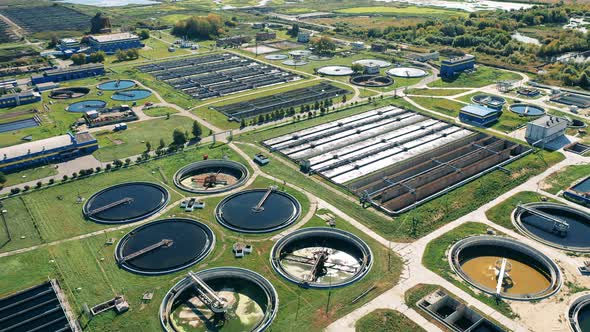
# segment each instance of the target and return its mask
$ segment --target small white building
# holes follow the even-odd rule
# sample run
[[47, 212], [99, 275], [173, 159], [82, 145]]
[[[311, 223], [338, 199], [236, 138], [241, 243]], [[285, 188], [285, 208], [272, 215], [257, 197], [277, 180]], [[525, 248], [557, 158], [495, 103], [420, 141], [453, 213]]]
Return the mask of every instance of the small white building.
[[307, 43], [310, 41], [311, 37], [311, 33], [307, 31], [301, 31], [298, 33], [297, 40], [300, 43]]
[[368, 65], [364, 67], [364, 73], [366, 74], [375, 75], [380, 73], [380, 67], [377, 65]]
[[559, 138], [563, 137], [568, 126], [568, 120], [564, 118], [550, 115], [547, 115], [530, 122], [527, 125], [525, 137], [527, 141], [535, 146], [541, 146]]
[[355, 41], [357, 42], [352, 42], [351, 45], [352, 49], [357, 50], [363, 50], [367, 47], [365, 47], [365, 43], [360, 41]]

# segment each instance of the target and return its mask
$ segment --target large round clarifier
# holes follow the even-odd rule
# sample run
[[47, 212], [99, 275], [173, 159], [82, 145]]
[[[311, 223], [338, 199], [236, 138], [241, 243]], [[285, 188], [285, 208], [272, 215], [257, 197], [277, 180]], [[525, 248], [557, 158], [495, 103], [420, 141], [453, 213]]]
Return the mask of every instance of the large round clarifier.
[[107, 104], [105, 101], [99, 100], [85, 100], [83, 101], [82, 101], [70, 104], [66, 109], [69, 112], [83, 113], [91, 111], [96, 111], [94, 110], [105, 108]]
[[109, 187], [98, 192], [91, 196], [86, 202], [83, 208], [83, 212], [86, 217], [96, 222], [111, 224], [117, 224], [133, 222], [144, 219], [156, 213], [165, 207], [169, 199], [169, 192], [163, 187], [154, 183], [144, 182], [130, 182]]
[[110, 91], [115, 91], [127, 89], [134, 87], [135, 87], [136, 83], [134, 81], [130, 80], [112, 80], [114, 81], [110, 81], [99, 84], [97, 87], [99, 90]]
[[70, 88], [65, 88], [53, 90], [50, 92], [49, 97], [53, 99], [71, 99], [78, 98], [82, 97], [86, 95], [90, 92], [90, 89], [85, 87], [72, 87]]
[[428, 73], [428, 72], [422, 69], [414, 67], [396, 67], [398, 68], [393, 68], [387, 71], [387, 74], [391, 76], [397, 77], [408, 78], [414, 78], [423, 77], [429, 74]]
[[391, 62], [385, 61], [386, 60], [372, 59], [361, 59], [363, 60], [358, 60], [353, 62], [353, 64], [357, 64], [362, 66], [365, 67], [374, 67], [376, 66], [381, 68], [385, 68], [391, 66]]
[[514, 104], [510, 106], [510, 110], [515, 113], [521, 116], [540, 116], [545, 114], [545, 110], [542, 108], [538, 106], [527, 104]]
[[345, 66], [327, 66], [317, 69], [317, 73], [320, 74], [330, 76], [346, 76], [351, 75], [355, 72], [349, 67]]
[[207, 160], [190, 164], [179, 170], [174, 176], [174, 184], [181, 189], [197, 194], [209, 194], [229, 191], [244, 184], [248, 178], [248, 169], [243, 165], [234, 161], [224, 160]]
[[271, 263], [276, 272], [288, 280], [306, 287], [321, 288], [340, 287], [349, 285], [363, 278], [372, 267], [373, 259], [371, 251], [366, 243], [355, 235], [345, 231], [324, 227], [312, 227], [296, 231], [280, 239], [274, 246], [271, 252]]
[[197, 263], [206, 257], [211, 251], [215, 242], [215, 236], [209, 227], [202, 223], [195, 220], [175, 218], [156, 221], [143, 225], [133, 230], [123, 237], [116, 248], [115, 257], [119, 266], [131, 272], [148, 275], [159, 275], [171, 273], [184, 269]]
[[276, 61], [279, 60], [284, 60], [288, 59], [288, 55], [284, 54], [270, 54], [265, 56], [265, 59], [270, 60]]
[[242, 191], [229, 196], [222, 200], [216, 208], [216, 218], [219, 223], [232, 230], [245, 233], [262, 233], [275, 231], [287, 227], [296, 221], [301, 212], [301, 207], [299, 202], [292, 196], [275, 188], [257, 189]]
[[574, 332], [586, 332], [590, 331], [590, 295], [588, 294], [577, 298], [572, 303], [568, 311], [568, 315], [570, 326]]
[[278, 312], [279, 300], [276, 290], [268, 280], [259, 274], [250, 270], [234, 267], [220, 267], [197, 272], [193, 275], [228, 304], [226, 309], [216, 315], [199, 295], [197, 289], [203, 290], [205, 288], [195, 286], [195, 279], [189, 275], [173, 286], [165, 296], [160, 307], [160, 321], [166, 332], [215, 331], [246, 331], [255, 332], [267, 330]]
[[118, 101], [134, 101], [143, 99], [147, 98], [152, 95], [151, 91], [143, 89], [132, 89], [134, 90], [129, 90], [119, 91], [115, 92], [111, 97], [111, 99]]
[[534, 239], [545, 244], [562, 249], [581, 252], [590, 252], [590, 214], [574, 208], [561, 204], [541, 202], [525, 204], [513, 211], [512, 218], [514, 224], [521, 232]]
[[[457, 242], [450, 250], [449, 257], [451, 265], [455, 272], [473, 286], [491, 295], [497, 295], [503, 298], [514, 300], [536, 300], [548, 297], [556, 293], [562, 285], [561, 273], [558, 266], [550, 259], [542, 253], [535, 249], [512, 239], [490, 236], [473, 236]], [[495, 292], [500, 281], [499, 293]], [[505, 271], [501, 278], [500, 272]]]
[[309, 62], [303, 60], [299, 60], [289, 59], [282, 62], [284, 65], [293, 66], [303, 66], [308, 64]]
[[472, 102], [475, 103], [497, 109], [501, 109], [506, 102], [504, 98], [497, 96], [486, 94], [479, 94], [472, 97]]
[[393, 84], [394, 80], [387, 76], [369, 75], [358, 75], [360, 76], [355, 76], [350, 79], [350, 82], [354, 84], [359, 86], [370, 87], [385, 87]]

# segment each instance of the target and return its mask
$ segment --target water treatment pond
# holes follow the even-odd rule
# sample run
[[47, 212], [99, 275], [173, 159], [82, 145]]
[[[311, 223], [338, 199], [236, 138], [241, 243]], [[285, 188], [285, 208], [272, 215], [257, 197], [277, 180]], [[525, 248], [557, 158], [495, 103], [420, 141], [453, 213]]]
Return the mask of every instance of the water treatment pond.
[[82, 101], [70, 104], [67, 108], [67, 111], [71, 112], [82, 113], [83, 113], [99, 109], [106, 107], [107, 103], [103, 101], [99, 100], [84, 100], [86, 101]]
[[590, 305], [584, 305], [586, 306], [582, 307], [578, 313], [578, 323], [582, 331], [583, 332], [590, 332]]
[[[215, 241], [213, 233], [205, 224], [189, 219], [165, 219], [140, 226], [127, 234], [117, 246], [116, 257], [120, 265], [133, 272], [144, 274], [162, 274], [174, 272], [197, 263], [206, 257], [211, 251]], [[158, 247], [143, 254], [133, 257], [137, 253], [154, 246]], [[170, 241], [165, 243], [161, 241]]]
[[580, 192], [590, 192], [590, 177], [589, 177], [572, 187], [572, 189], [577, 191]]
[[135, 86], [136, 85], [134, 81], [128, 80], [112, 80], [114, 81], [103, 82], [105, 83], [101, 83], [96, 87], [100, 90], [109, 91], [114, 91], [128, 89]]
[[111, 99], [118, 101], [134, 101], [143, 99], [147, 98], [151, 95], [151, 91], [142, 89], [136, 89], [134, 90], [130, 90], [118, 91], [114, 93], [111, 97]]
[[220, 202], [216, 209], [217, 220], [226, 227], [239, 232], [257, 233], [274, 231], [288, 226], [294, 222], [299, 216], [301, 208], [299, 202], [293, 197], [287, 193], [276, 190], [269, 193], [269, 189], [255, 189], [240, 192], [229, 196]]
[[126, 223], [140, 220], [148, 217], [165, 207], [169, 199], [169, 195], [166, 189], [156, 184], [144, 182], [132, 182], [117, 185], [104, 189], [96, 193], [88, 199], [84, 206], [83, 210], [85, 215], [92, 220], [102, 223]]
[[545, 110], [542, 108], [537, 106], [525, 104], [514, 104], [510, 106], [510, 110], [513, 112], [523, 116], [540, 116], [544, 114], [545, 114]]

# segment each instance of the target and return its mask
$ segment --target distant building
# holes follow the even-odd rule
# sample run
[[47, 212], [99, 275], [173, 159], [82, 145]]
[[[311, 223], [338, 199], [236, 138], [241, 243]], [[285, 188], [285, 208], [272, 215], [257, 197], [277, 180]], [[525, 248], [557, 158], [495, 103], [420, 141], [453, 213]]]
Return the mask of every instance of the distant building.
[[441, 63], [440, 73], [441, 77], [446, 78], [452, 78], [456, 76], [462, 72], [468, 70], [473, 70], [475, 67], [475, 56], [471, 55], [463, 55], [465, 56], [443, 60]]
[[144, 46], [137, 35], [130, 33], [126, 32], [124, 33], [119, 33], [103, 35], [92, 35], [88, 37], [88, 43], [90, 47], [91, 52], [103, 51], [108, 54], [113, 54], [119, 50], [124, 50], [141, 48]]
[[352, 49], [357, 50], [362, 50], [366, 48], [365, 45], [365, 43], [360, 41], [355, 41], [357, 42], [352, 42], [351, 45]]
[[0, 108], [4, 108], [15, 107], [21, 105], [29, 104], [41, 101], [41, 96], [38, 92], [29, 91], [13, 94], [9, 94], [0, 96]]
[[431, 61], [431, 60], [435, 61], [439, 60], [440, 55], [439, 52], [432, 52], [430, 53], [416, 53], [408, 55], [408, 59], [409, 58], [415, 61], [424, 62]]
[[41, 92], [51, 90], [59, 87], [60, 86], [59, 83], [49, 82], [45, 83], [41, 83], [36, 85], [35, 87], [38, 92]]
[[374, 43], [372, 44], [371, 45], [371, 51], [376, 52], [385, 52], [387, 50], [387, 46], [386, 44]]
[[563, 137], [569, 124], [568, 120], [562, 117], [547, 115], [530, 122], [527, 125], [525, 137], [527, 141], [535, 146], [540, 146], [559, 138]]
[[0, 171], [7, 172], [12, 172], [44, 164], [61, 162], [77, 158], [77, 157], [91, 153], [98, 149], [98, 141], [89, 133], [82, 133], [74, 134], [68, 133], [68, 134], [7, 147], [0, 149]]
[[65, 38], [60, 40], [57, 46], [58, 49], [63, 52], [69, 51], [76, 52], [80, 51], [81, 47], [82, 47], [81, 43], [77, 40], [72, 38]]
[[240, 36], [235, 36], [223, 38], [220, 38], [216, 40], [216, 46], [219, 47], [238, 47], [242, 45], [243, 44], [248, 43], [251, 39], [251, 37], [239, 35]]
[[306, 43], [310, 42], [311, 37], [311, 33], [307, 31], [301, 31], [298, 33], [297, 40], [300, 43]]
[[464, 107], [460, 110], [459, 118], [461, 122], [483, 127], [490, 125], [496, 122], [499, 118], [501, 114], [500, 110], [476, 104], [472, 104]]
[[368, 65], [364, 67], [364, 73], [367, 74], [373, 75], [381, 73], [380, 72], [380, 66], [376, 65]]
[[323, 18], [327, 18], [336, 16], [336, 14], [332, 12], [312, 12], [308, 13], [302, 14], [296, 16], [298, 20], [299, 19], [302, 20], [306, 19]]
[[42, 83], [53, 82], [59, 82], [71, 80], [97, 76], [104, 75], [105, 72], [103, 64], [87, 64], [83, 65], [77, 66], [72, 66], [65, 68], [47, 70], [42, 74], [37, 74], [32, 76], [31, 80], [34, 85]]
[[258, 32], [255, 37], [257, 41], [264, 41], [276, 39], [276, 37], [277, 37], [275, 32]]
[[256, 22], [252, 24], [252, 28], [255, 29], [264, 29], [266, 26], [266, 24], [262, 22]]

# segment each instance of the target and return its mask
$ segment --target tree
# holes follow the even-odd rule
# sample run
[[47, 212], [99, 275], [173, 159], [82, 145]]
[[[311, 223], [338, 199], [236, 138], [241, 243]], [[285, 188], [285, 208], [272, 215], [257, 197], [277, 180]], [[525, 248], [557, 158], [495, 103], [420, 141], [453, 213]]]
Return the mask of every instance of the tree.
[[192, 134], [195, 138], [199, 139], [200, 138], [202, 134], [202, 130], [198, 122], [195, 120], [194, 122], [193, 120], [192, 130]]
[[7, 182], [7, 178], [5, 174], [2, 172], [0, 172], [0, 184], [3, 184]]
[[311, 41], [312, 46], [314, 49], [314, 53], [322, 55], [331, 54], [336, 50], [336, 45], [332, 39], [330, 37], [326, 36], [322, 36], [321, 38], [317, 38]]
[[240, 121], [240, 128], [244, 128], [246, 127], [246, 123], [244, 118], [243, 117]]
[[342, 103], [346, 103], [347, 101], [347, 97], [345, 93], [342, 97]]
[[77, 54], [72, 55], [70, 59], [71, 59], [74, 65], [81, 65], [86, 63], [86, 58], [85, 54], [79, 53]]
[[187, 139], [185, 134], [181, 129], [177, 128], [173, 130], [173, 141], [174, 145], [178, 146], [183, 145], [187, 142]]
[[352, 71], [356, 74], [362, 73], [364, 70], [364, 66], [360, 64], [356, 63], [357, 64], [352, 64], [351, 67]]
[[126, 52], [123, 52], [125, 51], [119, 49], [119, 50], [116, 51], [115, 55], [118, 61], [125, 61], [126, 59]]
[[130, 158], [126, 158], [125, 161], [125, 166], [129, 166], [131, 163], [131, 159]]
[[163, 138], [161, 138], [159, 142], [159, 147], [157, 148], [161, 149], [165, 148], [165, 143]]
[[145, 30], [141, 30], [138, 35], [141, 40], [149, 39], [150, 38], [150, 34], [149, 31], [144, 29]]
[[63, 175], [62, 180], [62, 182], [66, 182], [68, 179], [68, 175]]
[[202, 40], [215, 38], [223, 32], [223, 19], [218, 15], [210, 14], [206, 16], [194, 16], [177, 22], [172, 29], [172, 34], [179, 37], [194, 39], [200, 39]]
[[290, 29], [289, 28], [288, 34], [293, 37], [294, 37], [298, 36], [300, 29], [299, 24], [295, 23], [294, 23]]
[[150, 152], [152, 147], [151, 148], [151, 143], [148, 141], [147, 140], [145, 144], [146, 146], [146, 152]]
[[56, 35], [52, 33], [50, 41], [48, 44], [47, 48], [51, 49], [56, 47], [58, 43], [58, 39]]
[[105, 167], [106, 171], [110, 171], [112, 167], [113, 166], [109, 163], [108, 165], [107, 163]]
[[99, 52], [92, 53], [89, 55], [88, 60], [89, 63], [100, 63], [104, 62], [106, 57], [106, 53], [103, 51], [97, 51]]

